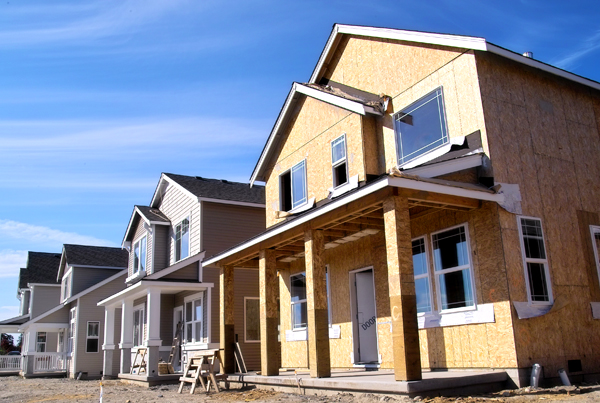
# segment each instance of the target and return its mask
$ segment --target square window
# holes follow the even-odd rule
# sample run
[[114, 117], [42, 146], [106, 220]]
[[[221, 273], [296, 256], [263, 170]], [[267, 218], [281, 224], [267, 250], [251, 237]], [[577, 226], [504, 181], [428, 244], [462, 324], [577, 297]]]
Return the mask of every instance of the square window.
[[394, 115], [394, 127], [396, 138], [399, 165], [403, 165], [449, 142], [447, 131], [442, 87], [440, 87], [403, 109]]

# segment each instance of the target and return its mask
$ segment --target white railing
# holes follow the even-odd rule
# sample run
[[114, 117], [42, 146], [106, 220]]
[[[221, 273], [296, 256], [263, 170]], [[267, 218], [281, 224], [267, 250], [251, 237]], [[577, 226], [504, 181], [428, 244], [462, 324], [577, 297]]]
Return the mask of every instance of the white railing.
[[67, 361], [65, 353], [35, 353], [34, 358], [34, 372], [57, 372], [66, 371], [67, 367], [66, 368]]
[[0, 358], [0, 372], [13, 372], [21, 370], [21, 365], [22, 361], [20, 355], [2, 355]]

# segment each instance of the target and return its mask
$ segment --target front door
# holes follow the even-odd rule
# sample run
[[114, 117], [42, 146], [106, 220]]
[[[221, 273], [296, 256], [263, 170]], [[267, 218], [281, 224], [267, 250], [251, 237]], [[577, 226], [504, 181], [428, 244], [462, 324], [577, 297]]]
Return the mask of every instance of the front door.
[[355, 273], [355, 312], [354, 323], [355, 331], [354, 333], [358, 339], [355, 345], [355, 362], [360, 363], [378, 363], [377, 333], [374, 285], [373, 270], [369, 269]]

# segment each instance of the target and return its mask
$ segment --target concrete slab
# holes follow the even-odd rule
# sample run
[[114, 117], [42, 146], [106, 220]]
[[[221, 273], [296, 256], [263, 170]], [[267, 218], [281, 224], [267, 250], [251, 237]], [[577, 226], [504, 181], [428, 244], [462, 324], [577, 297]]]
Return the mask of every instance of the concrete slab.
[[125, 382], [138, 385], [148, 387], [164, 384], [174, 384], [179, 383], [179, 379], [182, 375], [182, 373], [178, 373], [174, 374], [167, 374], [155, 376], [149, 376], [133, 374], [119, 374], [117, 378]]
[[497, 391], [507, 387], [507, 382], [510, 378], [505, 371], [480, 371], [460, 370], [423, 372], [423, 379], [419, 381], [401, 382], [395, 381], [393, 372], [385, 370], [373, 371], [345, 370], [333, 370], [330, 378], [311, 378], [308, 372], [298, 372], [297, 378], [293, 372], [282, 372], [277, 376], [262, 376], [254, 374], [233, 374], [228, 377], [233, 387], [255, 385], [259, 388], [273, 389], [289, 393], [316, 394], [333, 394], [342, 392], [416, 396], [461, 395], [476, 393], [483, 393]]

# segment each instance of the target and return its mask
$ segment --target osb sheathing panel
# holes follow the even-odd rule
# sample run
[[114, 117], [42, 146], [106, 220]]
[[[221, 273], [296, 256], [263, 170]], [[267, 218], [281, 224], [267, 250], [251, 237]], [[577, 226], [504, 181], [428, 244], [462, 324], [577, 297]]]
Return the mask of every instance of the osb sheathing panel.
[[365, 180], [365, 169], [363, 151], [361, 116], [306, 96], [304, 101], [300, 103], [298, 114], [289, 127], [288, 132], [284, 135], [286, 139], [273, 165], [272, 169], [267, 175], [266, 192], [267, 226], [271, 226], [278, 221], [275, 217], [275, 212], [280, 209], [279, 200], [279, 175], [306, 158], [308, 198], [316, 197], [316, 202], [325, 199], [329, 194], [328, 189], [333, 186], [331, 152], [330, 142], [345, 133], [347, 144], [347, 158], [349, 177], [358, 175], [360, 181]]
[[[543, 365], [546, 376], [556, 376], [557, 368], [566, 367], [569, 359], [581, 359], [584, 372], [597, 372], [599, 368], [600, 352], [598, 345], [600, 321], [591, 319], [590, 301], [596, 301], [597, 280], [589, 275], [589, 251], [584, 247], [589, 237], [589, 224], [581, 229], [577, 212], [582, 210], [596, 217], [599, 212], [600, 178], [597, 174], [600, 170], [600, 136], [598, 130], [600, 119], [600, 97], [597, 91], [506, 60], [494, 55], [477, 52], [477, 64], [491, 158], [496, 181], [518, 184], [521, 190], [523, 214], [541, 218], [544, 231], [553, 295], [565, 307], [536, 318], [520, 320], [513, 313], [513, 318], [519, 367], [527, 367], [535, 363]], [[523, 264], [516, 217], [501, 210], [500, 217], [510, 299], [514, 301], [527, 301]]]

